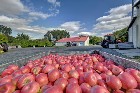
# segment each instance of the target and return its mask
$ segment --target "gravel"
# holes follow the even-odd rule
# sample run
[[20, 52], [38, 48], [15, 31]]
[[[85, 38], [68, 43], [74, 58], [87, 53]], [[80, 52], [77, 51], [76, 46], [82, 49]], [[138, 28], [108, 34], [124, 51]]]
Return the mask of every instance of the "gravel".
[[125, 57], [116, 51], [111, 49], [106, 49], [102, 48], [99, 46], [90, 46], [84, 47], [80, 46], [82, 47], [51, 47], [53, 48], [49, 47], [47, 47], [43, 48], [45, 47], [39, 48], [24, 48], [14, 49], [8, 50], [10, 51], [2, 54], [0, 54], [0, 65], [9, 63], [10, 62], [16, 61], [16, 60], [25, 58], [25, 59], [30, 56], [34, 56], [33, 55], [45, 52], [46, 54], [50, 52], [53, 53], [57, 53], [66, 55], [65, 54], [81, 53], [83, 53], [84, 50], [84, 53], [90, 53], [91, 51], [98, 50], [110, 53], [110, 54], [114, 54], [115, 55]]

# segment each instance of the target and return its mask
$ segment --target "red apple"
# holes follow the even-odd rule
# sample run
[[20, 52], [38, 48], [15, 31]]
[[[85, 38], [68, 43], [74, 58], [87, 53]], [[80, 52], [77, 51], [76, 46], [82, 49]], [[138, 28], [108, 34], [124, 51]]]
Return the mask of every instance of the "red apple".
[[4, 69], [6, 70], [2, 71], [1, 76], [3, 77], [7, 75], [11, 75], [14, 71], [13, 69]]
[[117, 66], [114, 66], [112, 70], [112, 73], [117, 76], [118, 75], [123, 72], [124, 72], [122, 69]]
[[71, 71], [71, 66], [68, 64], [66, 64], [62, 66], [62, 70], [67, 72]]
[[3, 83], [11, 82], [12, 78], [13, 78], [12, 75], [7, 75], [9, 76], [6, 76], [0, 79], [0, 84], [5, 84]]
[[91, 86], [87, 83], [83, 83], [80, 85], [82, 92], [83, 93], [89, 93], [89, 92], [91, 88]]
[[21, 89], [21, 93], [38, 93], [40, 89], [39, 83], [38, 83], [34, 81], [32, 82], [31, 82], [27, 84]]
[[19, 69], [20, 68], [16, 65], [12, 64], [13, 65], [10, 65], [6, 68], [10, 69], [14, 70], [14, 71]]
[[13, 77], [11, 82], [15, 85], [17, 85], [18, 80], [24, 75], [19, 75], [14, 77]]
[[69, 78], [69, 74], [67, 72], [63, 71], [60, 72], [60, 77], [63, 78], [68, 79]]
[[78, 79], [79, 78], [79, 74], [76, 70], [72, 70], [69, 72], [69, 76], [72, 78], [74, 78]]
[[52, 70], [48, 73], [48, 78], [50, 82], [54, 82], [56, 80], [60, 77], [60, 74], [58, 70], [56, 69]]
[[25, 74], [18, 80], [17, 85], [17, 87], [20, 89], [24, 86], [31, 82], [35, 81], [35, 77], [31, 74]]
[[95, 75], [91, 72], [86, 72], [88, 73], [85, 73], [84, 77], [84, 81], [90, 85], [91, 86], [93, 86], [97, 84], [97, 79]]
[[107, 89], [107, 86], [104, 80], [100, 79], [101, 80], [97, 80], [97, 84]]
[[[106, 79], [106, 82], [109, 87], [114, 90], [118, 90], [121, 89], [122, 85], [122, 84], [119, 78], [114, 75], [108, 75]], [[113, 82], [114, 81], [116, 82]]]
[[19, 90], [17, 90], [12, 93], [21, 93], [21, 91]]
[[113, 91], [113, 93], [124, 93], [124, 92], [120, 90], [117, 90]]
[[67, 85], [66, 89], [66, 93], [82, 93], [81, 87], [76, 83], [71, 83]]
[[43, 93], [63, 93], [63, 90], [58, 86], [53, 86], [49, 88], [44, 91]]
[[22, 66], [20, 69], [24, 75], [24, 73], [29, 73], [30, 71], [30, 67], [26, 66]]
[[40, 86], [41, 87], [47, 84], [48, 84], [48, 79], [47, 74], [43, 73], [41, 73], [37, 75], [36, 78], [36, 82], [38, 82]]
[[139, 84], [140, 82], [140, 71], [136, 70], [129, 70], [129, 73], [136, 79]]
[[140, 89], [128, 89], [130, 90], [126, 91], [126, 93], [140, 93]]
[[21, 70], [15, 70], [12, 74], [13, 77], [23, 74]]
[[34, 66], [31, 70], [31, 74], [32, 73], [35, 75], [39, 74], [41, 72], [42, 68], [38, 66], [35, 67]]
[[16, 87], [15, 87], [13, 83], [9, 82], [8, 83], [0, 84], [0, 93], [10, 93], [14, 92]]
[[101, 86], [97, 85], [96, 85], [92, 87], [89, 93], [110, 93], [107, 89]]
[[46, 65], [42, 70], [43, 73], [47, 73], [54, 69], [55, 69], [55, 67], [51, 65]]
[[97, 63], [94, 65], [94, 69], [98, 72], [101, 73], [104, 69], [104, 67], [102, 63]]
[[68, 81], [67, 80], [63, 78], [60, 78], [56, 80], [54, 84], [54, 85], [59, 86], [60, 86], [63, 91], [66, 87], [68, 83]]
[[41, 93], [44, 93], [47, 89], [52, 87], [52, 85], [47, 85], [49, 84], [42, 86], [40, 90]]
[[138, 84], [137, 83], [137, 82], [134, 77], [127, 72], [123, 72], [122, 74], [118, 74], [120, 75], [118, 76], [122, 83], [122, 88], [127, 89], [127, 90], [130, 89], [136, 88]]

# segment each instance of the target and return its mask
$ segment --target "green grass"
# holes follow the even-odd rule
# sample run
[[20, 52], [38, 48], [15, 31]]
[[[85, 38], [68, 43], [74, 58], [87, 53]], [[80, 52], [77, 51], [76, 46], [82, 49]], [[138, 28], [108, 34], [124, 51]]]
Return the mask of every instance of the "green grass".
[[2, 54], [4, 52], [0, 50], [0, 54]]
[[140, 61], [140, 56], [134, 56], [134, 59], [138, 61], [139, 63]]

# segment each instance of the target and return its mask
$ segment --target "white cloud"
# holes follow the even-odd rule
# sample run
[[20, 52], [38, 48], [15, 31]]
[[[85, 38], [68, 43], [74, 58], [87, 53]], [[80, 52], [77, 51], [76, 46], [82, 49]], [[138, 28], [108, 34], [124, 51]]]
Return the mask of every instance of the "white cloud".
[[39, 18], [37, 17], [41, 18], [46, 19], [51, 16], [54, 16], [51, 14], [47, 14], [40, 12], [30, 12], [29, 15], [35, 17]]
[[119, 14], [126, 14], [131, 12], [132, 6], [131, 4], [125, 4], [127, 5], [123, 5], [115, 8], [113, 8], [108, 12], [112, 15]]
[[97, 25], [96, 23], [93, 28], [93, 32], [97, 34], [97, 35], [101, 34], [99, 35], [103, 35], [107, 33], [107, 32], [110, 33], [114, 30], [116, 30], [124, 28], [128, 26], [131, 20], [131, 16], [129, 15], [131, 12], [132, 11], [131, 8], [132, 7], [131, 4], [127, 4], [127, 5], [120, 6], [115, 8], [113, 8], [108, 11], [109, 15], [101, 17], [96, 20], [97, 21]]
[[13, 15], [15, 15], [19, 14], [23, 12], [27, 12], [28, 10], [23, 4], [20, 0], [0, 0], [0, 14]]
[[48, 2], [52, 4], [56, 7], [59, 6], [60, 8], [60, 2], [59, 2], [56, 0], [48, 0]]
[[69, 21], [71, 22], [66, 22], [62, 24], [61, 25], [60, 27], [67, 30], [67, 31], [72, 32], [78, 31], [82, 28], [81, 27], [80, 21]]
[[78, 35], [92, 35], [92, 33], [90, 32], [79, 32]]
[[43, 19], [47, 19], [49, 17], [56, 16], [59, 12], [58, 8], [57, 10], [56, 7], [56, 6], [60, 6], [60, 2], [54, 1], [56, 2], [52, 2], [53, 6], [55, 5], [54, 10], [53, 10], [48, 14], [49, 13], [44, 13], [40, 11], [36, 11], [34, 7], [32, 5], [32, 9], [29, 5], [28, 7], [23, 4], [24, 3], [20, 1], [22, 0], [0, 0], [0, 25], [4, 25], [12, 28], [14, 37], [15, 35], [15, 34], [24, 32], [22, 33], [30, 34], [32, 38], [33, 37], [39, 38], [43, 37], [44, 34], [49, 30], [56, 29], [54, 28], [49, 28], [41, 27], [37, 25], [31, 25], [32, 22], [41, 18]]

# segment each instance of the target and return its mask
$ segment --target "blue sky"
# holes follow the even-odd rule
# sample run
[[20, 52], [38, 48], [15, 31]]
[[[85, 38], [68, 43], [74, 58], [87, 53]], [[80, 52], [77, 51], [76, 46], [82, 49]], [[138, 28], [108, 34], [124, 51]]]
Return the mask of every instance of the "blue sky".
[[23, 33], [27, 34], [31, 36], [31, 38], [43, 38], [43, 35], [48, 32], [47, 31], [55, 29], [64, 29], [71, 33], [69, 34], [72, 36], [77, 36], [80, 34], [85, 34], [101, 36], [116, 30], [121, 29], [129, 25], [131, 18], [130, 13], [131, 15], [131, 0], [1, 0], [0, 7], [0, 24], [5, 25], [11, 27], [13, 31], [12, 35], [14, 36], [18, 33]]

